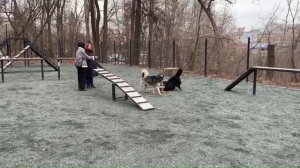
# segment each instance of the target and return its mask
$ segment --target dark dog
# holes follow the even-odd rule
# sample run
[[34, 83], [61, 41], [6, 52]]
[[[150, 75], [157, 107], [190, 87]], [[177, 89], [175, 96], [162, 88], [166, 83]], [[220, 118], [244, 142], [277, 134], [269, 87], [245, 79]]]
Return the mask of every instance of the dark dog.
[[153, 87], [153, 94], [155, 94], [155, 89], [160, 96], [161, 94], [160, 88], [161, 84], [161, 83], [164, 77], [164, 74], [160, 74], [155, 76], [149, 76], [148, 70], [144, 69], [142, 71], [142, 78], [140, 83], [141, 87], [141, 90], [143, 86], [144, 88], [145, 92], [148, 85], [149, 85]]
[[167, 81], [163, 82], [164, 86], [164, 91], [170, 91], [175, 90], [176, 86], [180, 91], [181, 89], [180, 84], [181, 86], [181, 81], [180, 77], [183, 71], [182, 69], [178, 69], [177, 73], [173, 76]]

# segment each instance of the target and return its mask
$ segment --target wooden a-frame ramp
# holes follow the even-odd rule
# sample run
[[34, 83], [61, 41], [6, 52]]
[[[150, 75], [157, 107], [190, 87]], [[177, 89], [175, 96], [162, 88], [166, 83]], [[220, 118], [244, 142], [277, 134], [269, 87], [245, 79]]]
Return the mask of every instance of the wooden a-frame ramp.
[[19, 58], [21, 55], [22, 54], [31, 47], [29, 46], [31, 45], [27, 45], [26, 47], [15, 56], [11, 59], [13, 60], [11, 60], [4, 65], [3, 70], [4, 70], [15, 61], [12, 59], [16, 58]]
[[126, 99], [130, 98], [133, 102], [143, 110], [150, 110], [155, 108], [143, 97], [132, 87], [124, 80], [109, 72], [103, 68], [97, 68], [99, 69], [94, 69], [98, 74], [106, 79], [112, 83], [112, 96], [114, 101], [116, 99], [115, 92], [115, 87], [118, 87], [125, 95], [125, 99]]

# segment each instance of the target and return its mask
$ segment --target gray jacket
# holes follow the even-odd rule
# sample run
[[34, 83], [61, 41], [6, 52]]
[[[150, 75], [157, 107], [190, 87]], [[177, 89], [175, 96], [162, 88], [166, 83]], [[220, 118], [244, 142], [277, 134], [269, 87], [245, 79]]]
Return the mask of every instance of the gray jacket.
[[85, 60], [89, 59], [93, 60], [95, 58], [92, 56], [87, 55], [84, 49], [85, 48], [79, 47], [78, 48], [76, 52], [75, 65], [76, 67], [80, 67], [84, 68], [88, 67], [87, 65], [87, 61]]

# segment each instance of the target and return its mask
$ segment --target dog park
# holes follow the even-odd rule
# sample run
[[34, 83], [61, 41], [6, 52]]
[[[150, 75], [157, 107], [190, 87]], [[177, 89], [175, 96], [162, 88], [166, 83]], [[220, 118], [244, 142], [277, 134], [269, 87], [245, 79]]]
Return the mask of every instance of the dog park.
[[[229, 92], [223, 89], [233, 81], [183, 74], [182, 79], [181, 91], [175, 91], [163, 92], [161, 96], [149, 92], [140, 92], [155, 108], [151, 110], [144, 111], [138, 108], [132, 101], [124, 99], [112, 100], [112, 89], [111, 82], [102, 77], [95, 77], [95, 88], [80, 93], [77, 89], [77, 75], [74, 65], [61, 65], [61, 80], [57, 79], [57, 72], [51, 67], [44, 66], [44, 80], [41, 80], [40, 66], [22, 67], [16, 67], [6, 70], [5, 77], [5, 82], [0, 84], [0, 118], [1, 122], [0, 137], [0, 166], [5, 167], [23, 166], [30, 167], [74, 167], [90, 166], [155, 167], [195, 167], [199, 166], [218, 167], [244, 166], [249, 167], [291, 167], [298, 166], [300, 162], [299, 126], [299, 90], [261, 85], [257, 85], [257, 94], [252, 96], [252, 83], [242, 82]], [[102, 64], [106, 69], [122, 78], [135, 88], [139, 87], [141, 68], [124, 65]], [[153, 69], [149, 74], [157, 74], [162, 71]], [[123, 96], [123, 92], [116, 90], [116, 95]]]
[[[0, 9], [0, 66], [1, 70], [0, 95], [0, 167], [135, 167], [194, 167], [225, 168], [229, 167], [292, 168], [300, 167], [300, 51], [299, 46], [300, 26], [295, 18], [299, 18], [299, 0], [290, 0], [276, 5], [273, 1], [197, 0], [153, 0], [145, 1], [139, 0], [89, 1], [45, 0], [41, 1], [27, 0], [3, 0]], [[234, 15], [241, 17], [250, 15], [237, 15], [233, 12], [249, 11], [261, 14], [267, 11], [273, 15], [255, 16], [264, 19], [261, 26], [255, 26], [259, 21], [251, 22], [251, 29], [236, 24]], [[268, 7], [274, 5], [273, 13]]]

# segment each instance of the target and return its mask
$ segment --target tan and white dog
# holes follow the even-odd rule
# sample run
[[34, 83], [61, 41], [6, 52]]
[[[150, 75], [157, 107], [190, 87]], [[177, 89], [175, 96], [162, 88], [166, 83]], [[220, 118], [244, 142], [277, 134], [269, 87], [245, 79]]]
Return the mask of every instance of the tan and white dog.
[[144, 90], [146, 93], [147, 85], [152, 86], [153, 90], [153, 94], [155, 94], [155, 90], [160, 96], [161, 94], [161, 90], [160, 90], [162, 86], [162, 84], [161, 84], [163, 80], [164, 76], [164, 74], [159, 74], [155, 76], [149, 76], [149, 74], [148, 70], [144, 69], [142, 69], [141, 74], [141, 78], [140, 82], [141, 90], [145, 89]]

